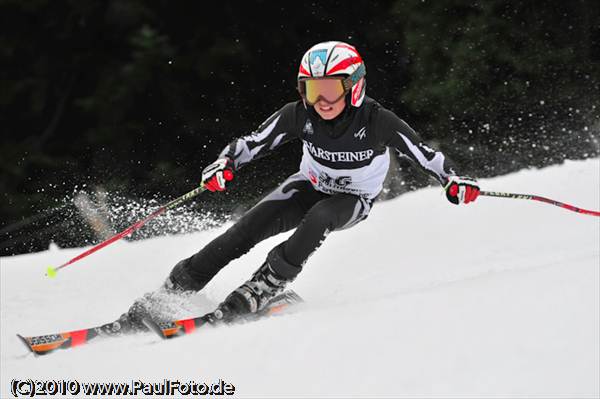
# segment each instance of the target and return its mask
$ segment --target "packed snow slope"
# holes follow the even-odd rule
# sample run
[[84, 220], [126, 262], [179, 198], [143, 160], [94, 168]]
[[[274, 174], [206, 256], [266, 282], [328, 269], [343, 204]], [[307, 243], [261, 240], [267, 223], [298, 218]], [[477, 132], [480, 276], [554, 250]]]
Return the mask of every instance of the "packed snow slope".
[[[176, 261], [191, 255], [228, 227], [187, 235], [117, 243], [61, 271], [54, 281], [43, 276], [47, 265], [57, 265], [80, 253], [82, 249], [51, 249], [45, 252], [1, 259], [1, 398], [10, 397], [11, 379], [64, 379], [95, 382], [160, 381], [166, 378], [210, 383], [220, 378], [234, 385], [239, 397], [522, 397], [590, 398], [599, 396], [599, 314], [600, 219], [538, 202], [482, 197], [473, 205], [457, 207], [447, 202], [440, 188], [426, 188], [376, 205], [368, 219], [352, 229], [333, 233], [309, 261], [299, 278], [290, 286], [307, 301], [287, 314], [237, 326], [201, 330], [194, 334], [165, 342], [151, 334], [104, 341], [36, 358], [16, 339], [15, 334], [35, 335], [93, 326], [115, 319], [134, 299], [160, 285]], [[600, 209], [600, 161], [594, 158], [480, 181], [484, 190], [539, 194], [589, 209]], [[208, 311], [259, 267], [269, 249], [286, 238], [289, 232], [265, 241], [217, 275], [207, 288], [180, 311], [178, 316]]]

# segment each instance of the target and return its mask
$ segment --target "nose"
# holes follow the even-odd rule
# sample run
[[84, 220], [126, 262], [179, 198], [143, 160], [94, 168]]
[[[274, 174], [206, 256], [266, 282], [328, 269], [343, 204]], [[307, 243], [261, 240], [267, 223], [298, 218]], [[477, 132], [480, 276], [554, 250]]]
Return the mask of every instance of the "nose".
[[330, 104], [322, 98], [319, 98], [317, 102], [317, 105], [323, 107], [330, 106]]

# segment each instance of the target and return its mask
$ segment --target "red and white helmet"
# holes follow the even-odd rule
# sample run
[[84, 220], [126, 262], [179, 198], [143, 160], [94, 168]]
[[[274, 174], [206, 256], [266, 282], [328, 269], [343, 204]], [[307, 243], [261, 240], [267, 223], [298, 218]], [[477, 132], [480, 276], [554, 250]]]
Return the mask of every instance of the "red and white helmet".
[[362, 58], [355, 48], [347, 43], [336, 41], [329, 41], [316, 44], [307, 51], [302, 58], [298, 74], [298, 81], [305, 79], [326, 78], [334, 76], [339, 76], [350, 77], [352, 85], [350, 90], [351, 96], [351, 105], [355, 107], [360, 107], [364, 99], [365, 95], [366, 82], [364, 78], [366, 73], [366, 69]]

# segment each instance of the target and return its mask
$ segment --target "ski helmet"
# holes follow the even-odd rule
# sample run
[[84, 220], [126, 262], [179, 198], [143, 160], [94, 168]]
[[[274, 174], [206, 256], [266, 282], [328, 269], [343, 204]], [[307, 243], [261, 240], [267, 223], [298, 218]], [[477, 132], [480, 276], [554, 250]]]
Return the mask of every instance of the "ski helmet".
[[305, 81], [311, 79], [325, 79], [335, 77], [345, 77], [342, 81], [344, 93], [350, 93], [350, 104], [355, 107], [360, 107], [364, 99], [365, 95], [366, 82], [364, 77], [366, 74], [366, 69], [361, 56], [354, 47], [346, 43], [338, 41], [330, 41], [316, 44], [307, 51], [302, 58], [297, 78], [300, 93], [306, 104], [306, 90]]

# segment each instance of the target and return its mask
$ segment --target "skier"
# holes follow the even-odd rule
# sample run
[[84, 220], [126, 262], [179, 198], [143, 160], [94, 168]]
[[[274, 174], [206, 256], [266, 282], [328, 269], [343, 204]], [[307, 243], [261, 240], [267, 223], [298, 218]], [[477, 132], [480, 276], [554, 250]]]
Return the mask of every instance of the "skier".
[[[474, 179], [457, 175], [443, 154], [426, 145], [409, 125], [392, 112], [365, 95], [365, 64], [355, 47], [342, 42], [330, 41], [313, 45], [302, 58], [297, 78], [300, 100], [286, 104], [272, 115], [251, 134], [233, 141], [222, 151], [217, 160], [202, 171], [202, 184], [210, 191], [223, 191], [236, 172], [247, 163], [266, 155], [280, 145], [298, 138], [303, 142], [303, 153], [299, 171], [291, 176], [244, 215], [229, 229], [192, 256], [177, 263], [161, 288], [169, 292], [198, 292], [229, 262], [241, 256], [264, 239], [295, 228], [295, 232], [269, 252], [265, 261], [247, 281], [231, 293], [218, 307], [218, 314], [227, 321], [238, 316], [259, 311], [290, 282], [298, 276], [310, 256], [331, 232], [352, 227], [367, 218], [375, 199], [380, 192], [388, 170], [390, 148], [436, 179], [443, 186], [448, 200], [454, 204], [467, 204], [477, 199], [479, 187]], [[136, 328], [144, 329], [141, 317], [155, 316], [153, 294], [145, 294], [122, 316]]]

